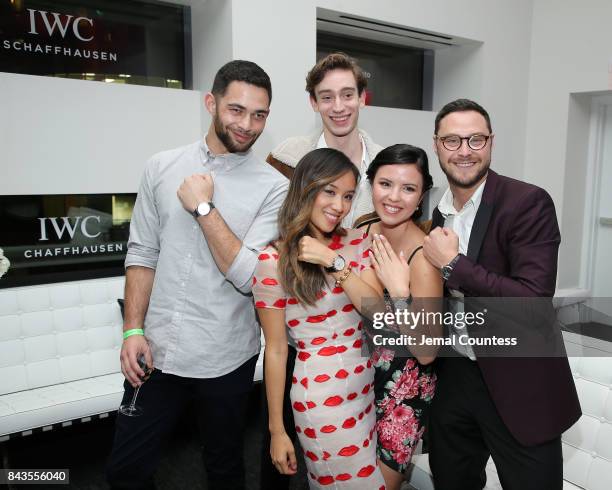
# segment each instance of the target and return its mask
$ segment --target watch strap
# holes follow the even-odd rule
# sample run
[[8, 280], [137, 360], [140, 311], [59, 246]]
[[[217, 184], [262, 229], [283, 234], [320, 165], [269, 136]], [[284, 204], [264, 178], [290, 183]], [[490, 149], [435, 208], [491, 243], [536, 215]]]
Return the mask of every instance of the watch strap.
[[[331, 266], [329, 267], [325, 267], [324, 270], [329, 273], [338, 272], [342, 271], [346, 266], [346, 260], [342, 255], [338, 254], [334, 259]], [[343, 267], [339, 268], [337, 268], [335, 264], [339, 259], [343, 262]]]
[[441, 273], [444, 280], [448, 280], [453, 270], [461, 255], [459, 252], [448, 264], [447, 264], [442, 267], [441, 269]]

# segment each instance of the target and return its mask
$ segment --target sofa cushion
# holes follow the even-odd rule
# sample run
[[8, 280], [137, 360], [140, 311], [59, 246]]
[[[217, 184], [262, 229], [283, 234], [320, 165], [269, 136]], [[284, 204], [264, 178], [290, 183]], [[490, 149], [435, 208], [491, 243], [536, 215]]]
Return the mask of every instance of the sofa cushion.
[[119, 373], [105, 375], [8, 394], [0, 397], [0, 436], [17, 433], [35, 428], [42, 427], [109, 412], [116, 410], [120, 403], [123, 393], [123, 375]]

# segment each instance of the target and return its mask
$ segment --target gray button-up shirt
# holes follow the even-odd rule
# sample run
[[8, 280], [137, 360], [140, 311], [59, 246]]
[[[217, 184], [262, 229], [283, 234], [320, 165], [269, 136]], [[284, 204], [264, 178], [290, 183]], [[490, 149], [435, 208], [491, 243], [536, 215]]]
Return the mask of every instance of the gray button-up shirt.
[[[286, 194], [288, 182], [278, 171], [258, 160], [252, 152], [218, 155], [213, 155], [203, 140], [187, 146], [157, 154], [147, 164], [133, 212], [125, 266], [142, 266], [155, 269], [155, 277], [148, 310], [145, 319], [145, 334], [151, 346], [155, 366], [164, 372], [186, 377], [205, 378], [217, 377], [229, 373], [260, 351], [260, 330], [255, 315], [250, 292], [259, 250], [277, 237], [277, 214]], [[214, 180], [213, 202], [229, 227], [242, 242], [242, 247], [225, 275], [218, 269], [195, 217], [185, 210], [177, 196], [177, 191], [184, 178], [193, 174], [211, 172]]]

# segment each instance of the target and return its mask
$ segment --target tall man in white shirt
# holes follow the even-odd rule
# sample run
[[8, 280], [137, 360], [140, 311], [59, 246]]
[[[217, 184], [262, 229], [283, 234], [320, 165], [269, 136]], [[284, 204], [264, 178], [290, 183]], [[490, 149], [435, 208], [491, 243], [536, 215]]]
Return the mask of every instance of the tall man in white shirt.
[[365, 106], [367, 79], [355, 60], [342, 53], [333, 53], [318, 61], [316, 65], [308, 72], [306, 79], [306, 88], [311, 106], [321, 116], [322, 130], [308, 136], [290, 137], [279, 144], [268, 156], [266, 161], [290, 179], [296, 165], [305, 154], [317, 148], [331, 148], [344, 152], [360, 171], [362, 177], [355, 194], [351, 210], [343, 220], [343, 226], [351, 227], [357, 218], [373, 211], [370, 185], [364, 174], [373, 158], [384, 148], [374, 142], [366, 132], [358, 127], [360, 109]]
[[213, 119], [205, 138], [187, 146], [157, 154], [147, 164], [132, 217], [126, 262], [124, 341], [121, 352], [122, 371], [126, 378], [123, 403], [128, 403], [144, 372], [136, 360], [143, 354], [147, 365], [156, 369], [140, 391], [137, 403], [143, 410], [138, 418], [118, 414], [114, 444], [106, 475], [113, 488], [151, 488], [161, 446], [190, 400], [195, 400], [209, 489], [244, 489], [243, 430], [247, 397], [252, 385], [255, 365], [260, 349], [260, 335], [250, 292], [258, 251], [277, 236], [277, 214], [286, 194], [287, 180], [255, 157], [250, 149], [264, 129], [271, 100], [271, 80], [260, 67], [251, 62], [237, 60], [226, 64], [217, 73], [210, 93], [203, 100]]
[[[560, 235], [553, 201], [546, 191], [533, 185], [500, 175], [490, 169], [494, 137], [488, 112], [477, 103], [466, 99], [459, 99], [444, 106], [436, 116], [434, 147], [450, 186], [432, 216], [432, 231], [424, 241], [424, 254], [431, 263], [440, 269], [447, 289], [454, 296], [489, 298], [522, 298], [528, 306], [554, 296]], [[538, 352], [543, 357], [504, 357], [487, 355], [487, 349], [476, 344], [473, 348], [455, 343], [456, 356], [439, 358], [437, 390], [431, 407], [429, 428], [430, 462], [436, 488], [442, 490], [480, 490], [485, 484], [485, 466], [490, 455], [494, 460], [503, 488], [509, 490], [562, 490], [561, 436], [580, 416], [580, 406], [567, 359], [562, 351], [552, 358]], [[548, 339], [560, 338], [560, 332], [548, 323], [543, 334]], [[524, 328], [530, 330], [540, 326], [535, 317]]]

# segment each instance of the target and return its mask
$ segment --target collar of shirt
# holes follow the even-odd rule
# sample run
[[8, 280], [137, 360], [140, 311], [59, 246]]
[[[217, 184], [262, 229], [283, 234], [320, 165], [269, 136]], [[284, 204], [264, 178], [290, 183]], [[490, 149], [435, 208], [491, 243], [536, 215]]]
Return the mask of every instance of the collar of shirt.
[[[361, 143], [362, 151], [361, 164], [360, 173], [363, 177], [365, 170], [367, 168], [369, 163], [368, 159], [368, 155], [366, 151], [365, 143], [360, 133], [359, 138]], [[322, 148], [328, 148], [324, 135], [323, 131], [317, 143], [317, 149]]]
[[480, 204], [486, 181], [485, 179], [476, 190], [460, 211], [456, 210], [453, 203], [453, 195], [449, 186], [438, 204], [438, 209], [445, 219], [451, 216], [460, 215], [470, 208], [476, 210]]
[[245, 152], [241, 152], [220, 154], [214, 154], [207, 145], [205, 138], [202, 138], [200, 142], [200, 148], [201, 162], [204, 168], [217, 173], [222, 172], [228, 172], [246, 161], [252, 153], [250, 149]]

